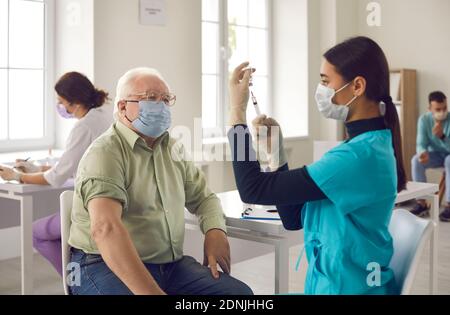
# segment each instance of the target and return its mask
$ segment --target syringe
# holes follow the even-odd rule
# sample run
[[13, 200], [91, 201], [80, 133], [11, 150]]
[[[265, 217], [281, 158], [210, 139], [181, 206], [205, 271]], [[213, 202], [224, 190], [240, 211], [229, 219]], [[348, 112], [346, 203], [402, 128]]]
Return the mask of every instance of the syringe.
[[249, 84], [251, 96], [252, 100], [252, 102], [254, 106], [257, 116], [261, 116], [261, 114], [262, 114], [260, 109], [256, 98], [253, 92], [253, 75], [252, 77], [251, 75]]

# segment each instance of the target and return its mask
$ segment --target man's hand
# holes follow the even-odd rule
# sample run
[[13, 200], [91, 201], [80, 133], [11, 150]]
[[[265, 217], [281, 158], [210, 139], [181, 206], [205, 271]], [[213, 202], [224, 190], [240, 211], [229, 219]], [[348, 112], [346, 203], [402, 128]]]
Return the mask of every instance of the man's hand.
[[427, 152], [423, 152], [419, 157], [419, 162], [422, 164], [427, 164], [429, 161], [429, 153]]
[[205, 236], [204, 249], [204, 259], [203, 266], [209, 266], [212, 274], [215, 279], [219, 279], [219, 273], [217, 267], [217, 262], [223, 271], [228, 274], [231, 272], [231, 267], [230, 248], [226, 234], [222, 230], [214, 229], [207, 232]]
[[20, 182], [21, 178], [21, 173], [18, 172], [11, 168], [3, 166], [1, 166], [0, 169], [0, 176], [3, 180], [8, 181], [12, 181], [14, 180]]
[[433, 129], [433, 134], [440, 139], [442, 139], [444, 135], [443, 127], [442, 122], [437, 121]]

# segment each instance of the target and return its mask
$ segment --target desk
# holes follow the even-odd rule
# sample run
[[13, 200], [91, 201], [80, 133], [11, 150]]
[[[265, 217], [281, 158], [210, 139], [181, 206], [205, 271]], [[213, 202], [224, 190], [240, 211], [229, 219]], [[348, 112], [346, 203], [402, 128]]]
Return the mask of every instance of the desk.
[[[243, 204], [240, 198], [238, 191], [231, 191], [217, 194], [222, 204], [226, 218], [226, 223], [229, 236], [235, 238], [273, 245], [275, 248], [275, 294], [289, 293], [289, 243], [288, 232], [284, 228], [281, 221], [242, 220], [241, 216]], [[437, 259], [438, 233], [437, 228], [438, 224], [439, 206], [438, 197], [436, 194], [439, 190], [438, 185], [434, 184], [409, 182], [406, 190], [398, 194], [396, 203], [400, 203], [418, 198], [429, 199], [431, 202], [431, 219], [435, 224], [435, 228], [430, 243], [430, 290], [433, 294], [437, 294]], [[189, 224], [197, 224], [195, 217], [190, 214], [186, 214], [186, 219]]]
[[0, 179], [0, 198], [15, 200], [20, 201], [20, 216], [21, 250], [21, 282], [22, 294], [33, 294], [33, 256], [32, 235], [33, 213], [33, 199], [36, 194], [42, 192], [54, 192], [57, 199], [63, 191], [73, 189], [73, 181], [69, 181], [61, 188], [54, 188], [50, 186], [31, 185], [6, 183]]
[[[275, 247], [275, 294], [285, 293], [289, 293], [289, 233], [293, 233], [284, 229], [281, 221], [246, 220], [242, 220], [241, 216], [243, 209], [243, 204], [240, 198], [238, 191], [232, 191], [218, 194], [217, 195], [221, 201], [226, 218], [227, 231], [229, 237], [241, 239], [271, 245]], [[186, 211], [186, 223], [197, 226], [198, 222], [196, 217]], [[300, 238], [299, 243], [304, 242]]]

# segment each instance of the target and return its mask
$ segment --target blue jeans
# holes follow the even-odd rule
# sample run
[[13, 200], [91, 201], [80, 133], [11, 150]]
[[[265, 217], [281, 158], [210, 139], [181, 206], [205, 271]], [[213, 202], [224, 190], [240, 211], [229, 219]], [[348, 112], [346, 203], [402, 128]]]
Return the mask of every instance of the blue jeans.
[[429, 160], [427, 164], [423, 164], [419, 162], [419, 155], [414, 156], [412, 160], [412, 173], [413, 181], [418, 182], [422, 182], [426, 183], [427, 182], [425, 170], [431, 168], [437, 168], [444, 167], [446, 175], [446, 190], [445, 194], [447, 203], [450, 203], [450, 155], [447, 153], [429, 152]]
[[[216, 280], [212, 277], [210, 269], [197, 262], [194, 258], [188, 256], [184, 256], [178, 261], [165, 264], [144, 264], [162, 290], [170, 295], [253, 295], [252, 290], [244, 283], [224, 273], [220, 273], [220, 278]], [[70, 290], [73, 295], [131, 295], [132, 293], [126, 286], [108, 267], [100, 255], [96, 255], [86, 254], [80, 250], [72, 249], [71, 262], [79, 264], [81, 273], [80, 278], [80, 286], [72, 286]]]

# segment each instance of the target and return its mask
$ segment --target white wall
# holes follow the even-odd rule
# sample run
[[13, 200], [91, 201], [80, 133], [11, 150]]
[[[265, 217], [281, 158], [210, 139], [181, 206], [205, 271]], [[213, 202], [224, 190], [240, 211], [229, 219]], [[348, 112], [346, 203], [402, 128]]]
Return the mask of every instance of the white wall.
[[173, 111], [174, 125], [188, 126], [193, 130], [193, 117], [201, 117], [201, 103], [202, 99], [201, 88], [201, 0], [195, 0], [182, 1], [176, 0], [166, 0], [168, 16], [166, 26], [148, 26], [139, 24], [139, 0], [96, 0], [94, 8], [95, 20], [95, 49], [94, 56], [95, 80], [96, 84], [105, 88], [115, 94], [115, 89], [118, 78], [130, 68], [141, 66], [147, 66], [156, 68], [160, 70], [177, 96], [177, 104]]
[[[94, 70], [93, 66], [94, 62], [93, 17], [93, 0], [57, 0], [55, 4], [56, 17], [55, 26], [55, 54], [56, 58], [55, 71], [55, 80], [65, 73], [71, 71], [75, 71], [82, 72], [92, 80], [94, 79]], [[56, 124], [56, 148], [64, 148], [67, 137], [75, 122], [61, 118], [55, 114]]]
[[[387, 55], [391, 68], [407, 68], [418, 69], [418, 96], [419, 108], [422, 113], [426, 111], [428, 104], [428, 95], [431, 91], [441, 90], [450, 97], [450, 1], [446, 0], [378, 0], [381, 6], [382, 12], [381, 27], [369, 27], [364, 19], [358, 19], [358, 34], [369, 36], [379, 43]], [[358, 15], [367, 16], [366, 9], [368, 0], [358, 1]]]
[[283, 128], [283, 133], [285, 137], [300, 135], [308, 135], [309, 130], [308, 85], [308, 57], [307, 42], [308, 38], [307, 17], [307, 0], [284, 0], [282, 1], [274, 1], [272, 18], [273, 30], [273, 76], [272, 80], [273, 84], [273, 93], [274, 115]]
[[[323, 55], [327, 50], [345, 39], [356, 35], [357, 15], [357, 0], [320, 0], [320, 28], [315, 36], [320, 43], [320, 64], [323, 59]], [[320, 117], [319, 121], [320, 129], [318, 132], [317, 140], [332, 141], [341, 140], [344, 135], [344, 129], [343, 124], [344, 123]], [[319, 69], [315, 71], [316, 79], [314, 90], [319, 82]], [[314, 93], [313, 88], [309, 93]]]
[[[319, 34], [310, 31], [310, 36], [317, 35], [321, 43], [321, 53], [335, 44], [349, 37], [360, 35], [371, 37], [380, 44], [387, 56], [391, 68], [410, 68], [418, 70], [418, 104], [420, 112], [424, 113], [427, 109], [429, 92], [436, 90], [441, 90], [450, 96], [450, 60], [449, 56], [450, 48], [450, 21], [448, 17], [450, 13], [450, 1], [446, 0], [376, 0], [381, 6], [381, 27], [372, 27], [367, 24], [367, 4], [374, 0], [320, 0], [320, 25]], [[328, 120], [320, 119], [320, 128], [317, 139], [326, 140], [334, 140], [342, 135], [342, 128], [341, 124]]]

